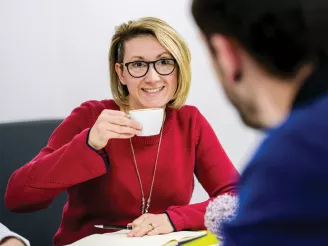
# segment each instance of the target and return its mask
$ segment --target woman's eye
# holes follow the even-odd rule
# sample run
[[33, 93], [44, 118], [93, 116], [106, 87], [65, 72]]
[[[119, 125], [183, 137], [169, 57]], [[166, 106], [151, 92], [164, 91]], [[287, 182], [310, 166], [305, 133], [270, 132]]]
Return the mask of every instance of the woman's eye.
[[161, 62], [162, 65], [166, 65], [170, 64], [170, 60], [164, 59], [162, 59]]
[[159, 62], [160, 65], [163, 66], [174, 66], [174, 60], [170, 59], [161, 59]]
[[142, 62], [134, 62], [133, 65], [134, 68], [139, 68], [144, 66], [144, 63]]

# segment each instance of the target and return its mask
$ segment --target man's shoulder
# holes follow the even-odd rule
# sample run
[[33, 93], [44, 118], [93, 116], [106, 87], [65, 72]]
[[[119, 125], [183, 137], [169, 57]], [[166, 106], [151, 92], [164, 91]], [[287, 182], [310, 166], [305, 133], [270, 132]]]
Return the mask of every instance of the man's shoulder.
[[[240, 184], [241, 188], [239, 198], [239, 213], [235, 220], [225, 227], [226, 236], [246, 245], [252, 245], [256, 242], [262, 245], [276, 245], [283, 241], [297, 242], [296, 244], [304, 245], [304, 238], [296, 236], [295, 231], [312, 231], [317, 235], [327, 235], [322, 225], [327, 223], [328, 213], [326, 208], [328, 204], [328, 199], [325, 195], [328, 184], [328, 154], [326, 140], [328, 136], [327, 131], [327, 112], [321, 112], [327, 105], [311, 104], [293, 111], [289, 118], [279, 127], [271, 131], [262, 143], [255, 155], [242, 173]], [[311, 237], [312, 242], [307, 245], [316, 245]]]
[[[272, 175], [276, 174], [281, 175], [279, 169], [286, 173], [290, 173], [290, 175], [297, 175], [297, 173], [307, 172], [310, 175], [316, 176], [322, 173], [328, 174], [328, 166], [325, 164], [328, 163], [328, 147], [326, 143], [328, 136], [328, 100], [327, 104], [317, 105], [312, 105], [303, 109], [296, 109], [285, 122], [279, 127], [271, 131], [262, 143], [251, 160], [246, 170], [255, 168], [267, 172], [272, 171]], [[326, 112], [321, 111], [326, 107]]]
[[292, 132], [295, 134], [308, 137], [316, 135], [315, 136], [319, 135], [328, 137], [328, 93], [327, 95], [315, 101], [298, 107], [293, 110], [290, 115], [282, 126], [278, 130], [285, 132]]

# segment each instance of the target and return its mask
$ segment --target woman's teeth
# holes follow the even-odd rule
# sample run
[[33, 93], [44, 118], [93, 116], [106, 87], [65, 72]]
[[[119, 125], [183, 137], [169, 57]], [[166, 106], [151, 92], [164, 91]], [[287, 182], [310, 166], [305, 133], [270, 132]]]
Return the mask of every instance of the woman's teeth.
[[153, 89], [149, 89], [143, 88], [142, 90], [148, 93], [155, 93], [161, 91], [164, 87], [165, 86]]

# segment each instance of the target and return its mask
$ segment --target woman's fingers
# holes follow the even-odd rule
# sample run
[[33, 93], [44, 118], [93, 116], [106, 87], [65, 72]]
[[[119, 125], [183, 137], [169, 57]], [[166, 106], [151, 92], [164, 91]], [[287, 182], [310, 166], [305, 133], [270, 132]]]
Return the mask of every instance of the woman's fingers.
[[104, 115], [114, 116], [118, 116], [129, 117], [122, 111], [114, 110], [110, 110], [106, 109], [102, 111], [103, 116]]
[[141, 133], [141, 131], [127, 126], [117, 125], [113, 124], [109, 124], [107, 128], [107, 130], [115, 133], [124, 135], [125, 134], [133, 135], [137, 135]]
[[151, 236], [155, 235], [164, 234], [166, 233], [165, 227], [160, 226], [158, 227], [154, 227], [156, 228], [152, 230], [147, 233], [147, 235]]
[[141, 237], [148, 234], [149, 232], [153, 230], [153, 227], [151, 225], [147, 224], [142, 224], [138, 226], [131, 231], [128, 235], [128, 236], [133, 237]]
[[117, 116], [113, 117], [108, 117], [108, 121], [113, 124], [121, 126], [125, 126], [133, 128], [137, 130], [141, 130], [142, 129], [142, 125], [139, 123], [135, 121], [130, 119], [130, 118], [123, 116]]
[[127, 139], [131, 138], [136, 134], [121, 133], [115, 132], [108, 130], [107, 130], [105, 134], [105, 137], [109, 139]]

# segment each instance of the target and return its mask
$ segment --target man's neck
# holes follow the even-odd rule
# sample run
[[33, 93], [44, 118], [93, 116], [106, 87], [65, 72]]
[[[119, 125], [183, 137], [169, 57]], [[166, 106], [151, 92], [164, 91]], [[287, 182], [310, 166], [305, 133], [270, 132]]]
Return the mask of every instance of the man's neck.
[[263, 81], [262, 86], [258, 90], [257, 102], [259, 115], [258, 113], [259, 118], [262, 123], [269, 128], [275, 127], [281, 123], [289, 114], [292, 107], [292, 104], [300, 88], [306, 79], [314, 70], [314, 65], [304, 65], [300, 70], [296, 77], [292, 79], [283, 79], [266, 76], [265, 78], [259, 78], [259, 81]]

